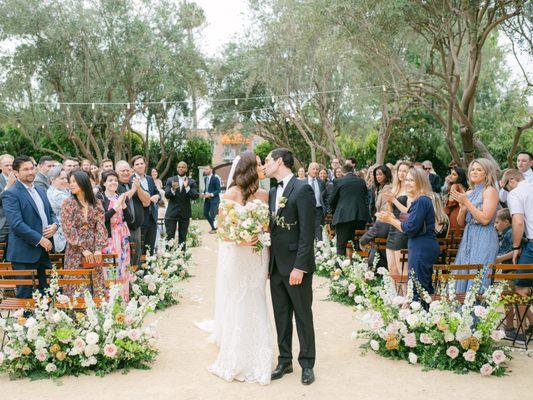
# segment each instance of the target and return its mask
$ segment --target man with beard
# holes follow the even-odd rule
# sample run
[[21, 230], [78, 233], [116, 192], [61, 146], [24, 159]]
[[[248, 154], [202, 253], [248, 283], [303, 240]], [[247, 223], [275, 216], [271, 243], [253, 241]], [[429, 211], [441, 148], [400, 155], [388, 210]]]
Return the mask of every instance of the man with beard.
[[165, 186], [165, 196], [168, 200], [168, 204], [165, 216], [165, 228], [168, 240], [173, 239], [178, 228], [178, 240], [184, 249], [191, 215], [191, 200], [198, 199], [199, 195], [196, 183], [193, 179], [189, 179], [186, 175], [188, 167], [186, 163], [182, 161], [178, 163], [177, 169], [178, 175], [168, 179]]

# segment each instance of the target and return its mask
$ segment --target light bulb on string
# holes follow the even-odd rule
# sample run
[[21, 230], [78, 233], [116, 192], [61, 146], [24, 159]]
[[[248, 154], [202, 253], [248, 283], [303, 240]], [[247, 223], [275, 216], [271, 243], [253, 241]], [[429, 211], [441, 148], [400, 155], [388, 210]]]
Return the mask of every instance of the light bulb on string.
[[131, 108], [131, 103], [128, 102], [127, 105], [128, 110], [132, 109]]
[[92, 110], [95, 110], [95, 103], [92, 103], [91, 106]]
[[238, 104], [238, 97], [237, 99], [236, 97], [234, 102], [237, 107]]

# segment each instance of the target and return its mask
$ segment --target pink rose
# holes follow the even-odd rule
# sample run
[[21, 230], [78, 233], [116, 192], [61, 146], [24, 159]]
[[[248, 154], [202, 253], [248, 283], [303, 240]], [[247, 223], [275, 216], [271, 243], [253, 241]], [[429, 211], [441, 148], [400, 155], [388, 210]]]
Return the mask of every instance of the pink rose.
[[422, 333], [420, 336], [420, 342], [424, 344], [432, 344], [433, 342], [433, 341], [430, 336], [426, 333]]
[[417, 346], [416, 336], [414, 333], [410, 333], [406, 335], [405, 335], [404, 339], [403, 339], [406, 346], [409, 347], [413, 348]]
[[104, 347], [104, 354], [106, 357], [113, 358], [116, 356], [117, 352], [117, 348], [115, 344], [111, 343], [110, 344], [106, 344]]
[[458, 356], [459, 352], [458, 348], [454, 346], [451, 346], [447, 349], [446, 353], [450, 358], [454, 359]]
[[498, 341], [502, 340], [505, 336], [505, 332], [502, 330], [493, 330], [491, 333], [491, 337], [494, 341]]
[[475, 361], [476, 353], [474, 350], [470, 349], [464, 353], [463, 354], [464, 359], [469, 362], [471, 362]]
[[495, 350], [492, 355], [492, 359], [494, 362], [494, 363], [498, 365], [506, 360], [506, 356], [504, 352], [501, 350]]
[[141, 334], [139, 330], [138, 329], [134, 329], [130, 331], [129, 330], [128, 336], [132, 341], [136, 341], [140, 338]]
[[484, 363], [480, 370], [481, 375], [484, 376], [489, 376], [491, 375], [493, 371], [493, 367], [489, 364], [487, 362], [485, 365]]

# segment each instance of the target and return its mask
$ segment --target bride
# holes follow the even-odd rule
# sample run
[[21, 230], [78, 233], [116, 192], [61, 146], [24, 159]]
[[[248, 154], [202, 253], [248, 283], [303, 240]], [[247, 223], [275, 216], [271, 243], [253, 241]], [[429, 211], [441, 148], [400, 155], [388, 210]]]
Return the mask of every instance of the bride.
[[[220, 347], [216, 361], [209, 367], [209, 371], [227, 381], [235, 380], [249, 382], [257, 382], [263, 385], [270, 384], [273, 349], [273, 334], [268, 312], [265, 289], [268, 271], [268, 249], [266, 248], [259, 252], [253, 250], [252, 243], [237, 243], [219, 240], [216, 286], [215, 320], [196, 324], [202, 329], [211, 333], [210, 339]], [[259, 180], [264, 178], [264, 168], [259, 157], [252, 152], [245, 152], [234, 160], [228, 181], [228, 189], [222, 197], [223, 201], [235, 203], [235, 207], [245, 207], [247, 203], [258, 199], [268, 205], [268, 193], [259, 187]]]

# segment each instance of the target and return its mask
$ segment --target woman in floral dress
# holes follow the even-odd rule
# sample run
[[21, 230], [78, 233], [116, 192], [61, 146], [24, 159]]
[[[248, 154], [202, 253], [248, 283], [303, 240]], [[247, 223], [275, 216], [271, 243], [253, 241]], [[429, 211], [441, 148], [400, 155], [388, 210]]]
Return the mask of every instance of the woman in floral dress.
[[108, 245], [103, 251], [104, 254], [118, 254], [119, 257], [117, 269], [115, 273], [116, 281], [122, 284], [121, 296], [127, 301], [129, 300], [129, 287], [130, 275], [129, 271], [130, 263], [130, 247], [129, 240], [130, 232], [126, 223], [133, 221], [132, 215], [129, 211], [126, 204], [126, 199], [129, 193], [124, 193], [119, 196], [117, 193], [118, 185], [118, 176], [115, 171], [112, 170], [102, 173], [99, 197], [102, 201], [105, 212], [105, 223], [108, 235]]
[[[88, 263], [102, 262], [102, 251], [107, 245], [107, 231], [105, 225], [104, 211], [100, 201], [95, 198], [89, 176], [86, 172], [77, 170], [69, 173], [69, 184], [72, 196], [64, 200], [61, 209], [63, 231], [67, 242], [64, 261], [64, 269], [80, 269], [83, 257]], [[93, 284], [95, 293], [101, 295], [105, 288], [105, 281], [102, 268], [96, 268], [96, 280]], [[66, 294], [73, 294], [74, 288], [65, 288]]]

